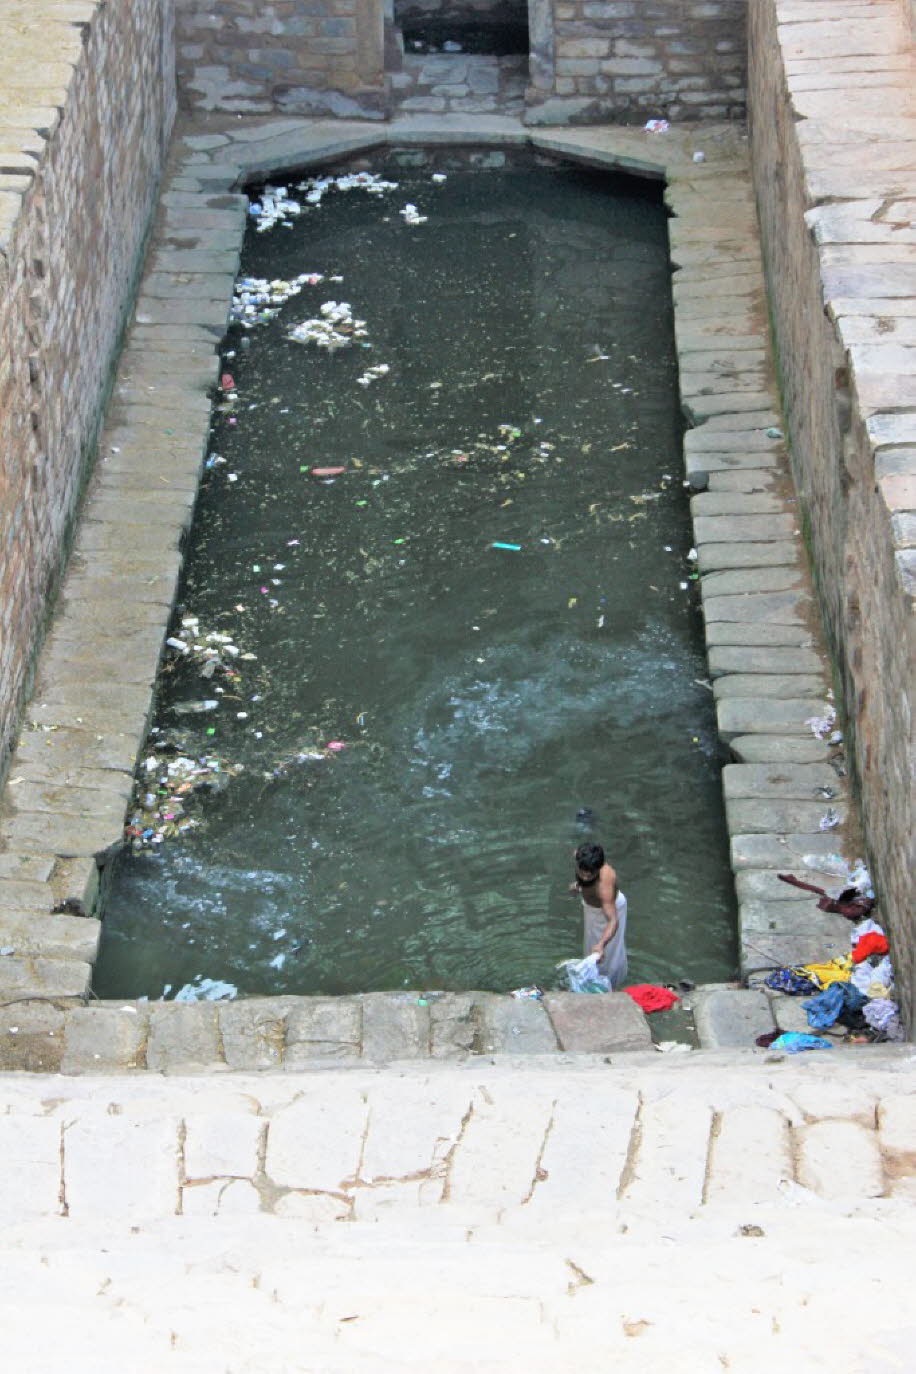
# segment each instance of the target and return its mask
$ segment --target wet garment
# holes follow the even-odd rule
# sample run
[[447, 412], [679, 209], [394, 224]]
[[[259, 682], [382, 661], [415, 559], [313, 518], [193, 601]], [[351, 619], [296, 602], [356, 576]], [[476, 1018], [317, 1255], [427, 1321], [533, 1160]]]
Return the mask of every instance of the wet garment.
[[851, 956], [844, 956], [822, 963], [814, 963], [801, 966], [799, 971], [812, 979], [821, 988], [825, 988], [835, 981], [849, 981], [853, 966]]
[[853, 969], [850, 982], [869, 998], [886, 996], [888, 989], [892, 988], [894, 980], [893, 969], [889, 957], [885, 956], [874, 965], [867, 961], [862, 962]]
[[869, 932], [861, 937], [852, 952], [852, 959], [855, 964], [859, 964], [872, 955], [883, 955], [888, 953], [889, 947], [887, 939], [884, 935], [873, 932]]
[[[627, 973], [627, 954], [625, 944], [627, 913], [627, 900], [623, 893], [618, 892], [616, 903], [618, 926], [614, 936], [607, 944], [597, 966], [597, 972], [607, 978], [611, 989], [616, 990], [624, 983]], [[584, 952], [587, 957], [602, 938], [606, 929], [607, 921], [603, 909], [587, 904], [583, 897]]]
[[669, 989], [656, 985], [645, 984], [629, 986], [623, 989], [641, 1008], [644, 1012], [649, 1013], [667, 1010], [680, 1000], [678, 996]]

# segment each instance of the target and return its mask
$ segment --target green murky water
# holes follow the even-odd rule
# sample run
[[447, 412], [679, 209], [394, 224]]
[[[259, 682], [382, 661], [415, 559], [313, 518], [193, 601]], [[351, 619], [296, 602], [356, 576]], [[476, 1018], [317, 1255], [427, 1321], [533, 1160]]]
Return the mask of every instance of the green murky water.
[[[384, 166], [399, 186], [381, 197], [335, 190], [291, 225], [248, 236], [242, 270], [267, 279], [321, 273], [267, 325], [230, 332], [225, 365], [238, 389], [234, 412], [215, 413], [211, 453], [222, 458], [204, 476], [180, 604], [240, 650], [235, 677], [199, 678], [200, 663], [174, 654], [160, 685], [156, 728], [191, 754], [214, 753], [244, 770], [219, 791], [187, 802], [198, 827], [121, 862], [108, 903], [95, 989], [102, 995], [202, 995], [211, 979], [249, 994], [339, 992], [405, 987], [502, 989], [555, 982], [555, 962], [581, 952], [580, 905], [567, 891], [573, 846], [588, 837], [602, 841], [628, 895], [631, 981], [718, 980], [734, 971], [734, 901], [720, 795], [714, 721], [688, 553], [690, 534], [681, 474], [665, 214], [654, 188], [573, 169], [514, 162], [501, 170], [473, 167], [455, 154], [424, 167]], [[368, 337], [334, 353], [289, 341], [285, 333], [330, 300], [350, 302]], [[399, 212], [409, 201], [427, 221], [410, 225]], [[357, 379], [379, 363], [391, 370], [362, 386]], [[346, 468], [333, 479], [313, 476], [313, 466]], [[198, 715], [184, 709], [204, 698], [219, 705]]]

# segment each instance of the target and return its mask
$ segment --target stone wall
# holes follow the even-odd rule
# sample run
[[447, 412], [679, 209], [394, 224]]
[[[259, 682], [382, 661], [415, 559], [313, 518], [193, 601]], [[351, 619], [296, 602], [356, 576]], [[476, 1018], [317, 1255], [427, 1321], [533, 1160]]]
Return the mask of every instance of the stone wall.
[[748, 0], [530, 0], [532, 63], [529, 123], [638, 122], [650, 117], [669, 117], [676, 120], [744, 118], [746, 70], [745, 33]]
[[380, 0], [192, 0], [175, 0], [177, 18], [178, 80], [182, 108], [201, 112], [220, 111], [254, 114], [283, 111], [298, 115], [330, 115], [359, 118], [382, 118], [385, 108], [384, 7]]
[[[916, 661], [913, 614], [916, 568], [916, 403], [912, 361], [912, 320], [905, 319], [916, 267], [906, 266], [908, 203], [893, 206], [907, 180], [896, 124], [884, 116], [912, 99], [912, 52], [906, 15], [893, 0], [878, 0], [868, 21], [841, 0], [814, 23], [810, 7], [789, 0], [753, 0], [750, 24], [750, 97], [752, 158], [793, 469], [847, 719], [849, 753], [860, 798], [866, 842], [884, 918], [892, 932], [899, 990], [912, 1030], [916, 1008], [916, 926], [914, 906], [912, 694]], [[855, 106], [858, 131], [850, 143], [848, 111]]]
[[159, 0], [28, 0], [28, 4], [5, 4], [0, 73], [5, 121], [0, 198], [0, 767], [3, 772], [50, 596], [54, 589], [106, 396], [110, 369], [132, 293], [174, 114], [174, 49], [170, 4]]

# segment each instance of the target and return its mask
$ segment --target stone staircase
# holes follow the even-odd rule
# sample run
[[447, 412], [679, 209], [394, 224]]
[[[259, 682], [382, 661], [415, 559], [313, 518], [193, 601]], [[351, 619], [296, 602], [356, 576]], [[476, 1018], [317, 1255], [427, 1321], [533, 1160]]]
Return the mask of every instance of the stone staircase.
[[909, 1368], [912, 1339], [910, 1262], [916, 1235], [916, 1091], [910, 1047], [775, 1063], [748, 1051], [663, 1057], [633, 1052], [611, 1067], [600, 1056], [524, 1057], [314, 1073], [181, 1076], [0, 1077], [0, 1310], [7, 1367], [40, 1370], [311, 1371], [407, 1369], [645, 1370], [659, 1361], [690, 1372], [770, 1370], [778, 1360], [796, 1370]]

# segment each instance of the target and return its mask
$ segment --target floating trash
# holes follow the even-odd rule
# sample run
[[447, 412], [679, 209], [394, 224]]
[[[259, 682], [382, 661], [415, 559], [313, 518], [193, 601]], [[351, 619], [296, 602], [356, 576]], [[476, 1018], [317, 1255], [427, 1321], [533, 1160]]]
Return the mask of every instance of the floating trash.
[[417, 225], [427, 222], [427, 217], [420, 214], [416, 206], [408, 202], [399, 212], [407, 225]]
[[201, 818], [188, 814], [187, 807], [198, 793], [221, 790], [229, 780], [244, 771], [242, 765], [229, 763], [226, 759], [211, 753], [192, 754], [162, 747], [149, 753], [141, 763], [134, 787], [134, 799], [125, 828], [125, 838], [135, 853], [158, 846], [165, 840], [177, 837], [202, 824]]
[[248, 329], [268, 323], [278, 315], [281, 307], [290, 299], [300, 294], [304, 287], [320, 285], [325, 279], [321, 273], [309, 272], [301, 275], [290, 281], [280, 279], [272, 280], [254, 277], [244, 277], [236, 283], [230, 308], [230, 321]]
[[308, 319], [293, 327], [286, 336], [291, 340], [303, 344], [313, 343], [319, 348], [330, 351], [336, 351], [350, 345], [354, 340], [368, 338], [366, 321], [354, 318], [351, 305], [346, 302], [338, 302], [331, 300], [322, 305], [318, 316]]

